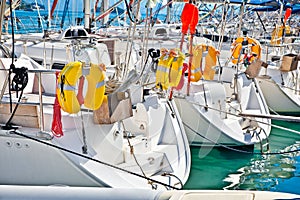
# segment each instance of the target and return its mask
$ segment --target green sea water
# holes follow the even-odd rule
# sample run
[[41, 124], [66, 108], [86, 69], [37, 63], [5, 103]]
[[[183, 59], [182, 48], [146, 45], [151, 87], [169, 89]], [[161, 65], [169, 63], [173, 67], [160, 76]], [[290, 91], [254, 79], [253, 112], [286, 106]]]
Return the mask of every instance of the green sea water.
[[[272, 120], [273, 125], [269, 139], [270, 147], [270, 152], [275, 153], [271, 155], [263, 155], [259, 154], [260, 150], [260, 145], [256, 145], [252, 151], [253, 153], [243, 153], [243, 151], [235, 151], [224, 148], [207, 148], [191, 147], [192, 164], [190, 176], [184, 187], [186, 189], [217, 189], [240, 190], [249, 190], [272, 191], [286, 192], [300, 194], [300, 134], [294, 133], [300, 131], [300, 123], [290, 122], [276, 121]], [[295, 151], [292, 153], [284, 153], [282, 152]], [[251, 151], [250, 149], [246, 151]]]

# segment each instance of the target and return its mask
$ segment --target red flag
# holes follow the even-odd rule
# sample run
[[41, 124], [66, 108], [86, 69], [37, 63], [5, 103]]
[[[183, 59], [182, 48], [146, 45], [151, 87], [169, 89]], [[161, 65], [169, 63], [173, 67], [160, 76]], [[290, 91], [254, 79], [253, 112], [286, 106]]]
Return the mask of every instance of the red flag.
[[[54, 136], [59, 137], [63, 136], [62, 126], [61, 117], [61, 108], [59, 103], [58, 100], [57, 93], [56, 96], [53, 108], [53, 118], [51, 130]], [[58, 77], [59, 73], [60, 72], [56, 72], [56, 77]]]

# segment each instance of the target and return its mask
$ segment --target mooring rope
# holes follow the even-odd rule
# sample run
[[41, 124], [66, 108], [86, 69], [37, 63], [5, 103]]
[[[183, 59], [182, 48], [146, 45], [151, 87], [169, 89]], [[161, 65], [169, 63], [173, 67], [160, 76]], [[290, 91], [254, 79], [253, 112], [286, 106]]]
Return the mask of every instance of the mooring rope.
[[250, 154], [265, 155], [278, 155], [291, 153], [300, 152], [300, 148], [299, 148], [295, 150], [286, 151], [278, 152], [261, 152], [247, 151], [234, 148], [220, 143], [214, 141], [204, 136], [200, 133], [196, 131], [190, 126], [184, 122], [182, 122], [184, 125], [185, 126], [197, 135], [206, 140], [217, 146], [219, 146], [227, 149], [230, 150], [242, 153]]
[[[125, 137], [126, 137], [130, 150], [130, 153], [133, 157], [135, 161], [135, 162], [140, 169], [144, 177], [147, 177], [142, 167], [139, 163], [134, 152], [134, 148], [131, 143], [129, 137], [129, 135], [127, 133], [130, 133], [129, 132], [128, 130], [127, 132], [123, 121], [121, 121], [122, 127], [123, 125], [124, 133], [126, 133], [126, 135]], [[148, 183], [153, 187], [153, 186], [152, 182], [149, 181]]]
[[18, 131], [14, 130], [13, 129], [10, 133], [38, 142], [42, 144], [47, 145], [53, 148], [70, 153], [83, 158], [94, 161], [95, 162], [115, 169], [120, 171], [125, 172], [134, 176], [136, 176], [147, 180], [150, 182], [151, 182], [162, 185], [169, 188], [177, 190], [179, 190], [181, 189], [167, 184], [160, 181], [155, 180], [148, 177], [146, 177], [137, 173], [133, 172], [130, 171], [116, 166], [102, 161], [97, 159], [95, 159], [89, 156], [84, 155], [68, 149], [61, 147], [51, 143], [46, 142], [30, 136], [24, 134]]

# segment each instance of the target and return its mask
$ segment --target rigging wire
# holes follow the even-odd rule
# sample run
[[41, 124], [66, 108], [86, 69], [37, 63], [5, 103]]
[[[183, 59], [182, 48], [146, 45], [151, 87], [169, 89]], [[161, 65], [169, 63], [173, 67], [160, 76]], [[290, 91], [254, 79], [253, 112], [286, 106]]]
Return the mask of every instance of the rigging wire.
[[135, 21], [132, 17], [131, 9], [131, 5], [130, 7], [127, 1], [128, 0], [124, 0], [126, 7], [127, 13], [131, 22], [134, 23], [135, 23], [136, 19]]
[[[130, 23], [130, 26], [128, 30], [128, 34], [126, 48], [125, 66], [123, 66], [122, 77], [123, 79], [127, 76], [130, 62], [131, 58], [131, 55], [134, 44], [134, 40], [136, 32], [136, 28], [138, 20], [134, 20], [136, 21]], [[138, 16], [138, 15], [140, 8], [141, 0], [137, 0], [136, 16]]]
[[[10, 5], [10, 13], [11, 27], [12, 31], [11, 35], [12, 39], [12, 48], [11, 63], [8, 76], [8, 82], [10, 85], [11, 81], [11, 74], [12, 74], [15, 67], [14, 62], [14, 53], [15, 49], [14, 44], [15, 44], [14, 31], [14, 26], [12, 10], [12, 1], [8, 1], [10, 2], [9, 7]], [[9, 92], [10, 108], [10, 112], [12, 112], [12, 97], [11, 88], [9, 84], [8, 90], [9, 88]]]

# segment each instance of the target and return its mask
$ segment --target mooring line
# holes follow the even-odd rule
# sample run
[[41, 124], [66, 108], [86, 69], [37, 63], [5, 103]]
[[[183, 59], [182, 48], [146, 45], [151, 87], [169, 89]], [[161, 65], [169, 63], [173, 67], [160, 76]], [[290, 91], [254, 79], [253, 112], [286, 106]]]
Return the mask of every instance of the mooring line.
[[153, 179], [152, 179], [148, 177], [145, 177], [141, 175], [116, 166], [99, 160], [93, 158], [76, 152], [47, 142], [40, 140], [24, 134], [18, 131], [14, 130], [12, 131], [10, 131], [10, 133], [35, 141], [63, 151], [82, 157], [86, 159], [94, 161], [94, 162], [102, 164], [115, 169], [125, 172], [138, 177], [148, 180], [148, 182], [151, 182], [159, 184], [172, 189], [179, 190], [181, 189]]

